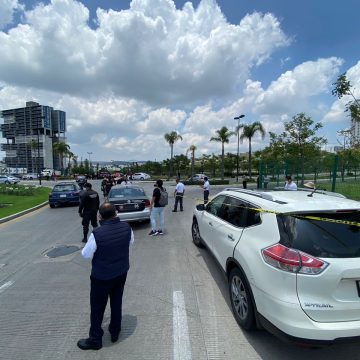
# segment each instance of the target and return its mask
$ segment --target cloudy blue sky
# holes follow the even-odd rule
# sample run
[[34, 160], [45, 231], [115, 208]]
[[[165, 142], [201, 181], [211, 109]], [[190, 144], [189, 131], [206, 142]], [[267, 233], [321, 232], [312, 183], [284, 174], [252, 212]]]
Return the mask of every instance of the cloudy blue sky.
[[[184, 140], [175, 144], [174, 154], [185, 153], [191, 144], [198, 146], [197, 154], [220, 154], [220, 144], [208, 141], [222, 125], [234, 130], [235, 125], [234, 116], [245, 114], [244, 122], [261, 121], [267, 131], [279, 132], [283, 131], [283, 123], [302, 111], [324, 125], [321, 134], [328, 138], [328, 150], [337, 144], [336, 132], [349, 127], [350, 119], [343, 110], [348, 98], [338, 100], [331, 95], [332, 84], [340, 74], [345, 72], [353, 85], [356, 96], [360, 96], [360, 73], [358, 16], [360, 12], [360, 2], [356, 0], [331, 1], [319, 0], [290, 1], [286, 0], [131, 0], [74, 1], [70, 0], [35, 1], [31, 0], [0, 0], [0, 110], [25, 106], [26, 101], [32, 100], [67, 112], [67, 138], [73, 152], [84, 158], [92, 151], [92, 160], [162, 160], [170, 156], [169, 146], [164, 139], [164, 133], [177, 130]], [[260, 149], [268, 144], [268, 137], [263, 141], [259, 138], [254, 139], [254, 149]], [[237, 142], [234, 136], [224, 151], [236, 152]], [[247, 142], [241, 145], [240, 151], [247, 151]]]

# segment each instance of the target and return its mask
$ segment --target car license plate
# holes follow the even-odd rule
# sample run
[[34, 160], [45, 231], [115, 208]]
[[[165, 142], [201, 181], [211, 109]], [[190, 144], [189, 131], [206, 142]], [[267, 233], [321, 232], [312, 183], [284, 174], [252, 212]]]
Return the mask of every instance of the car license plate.
[[60, 194], [60, 198], [66, 198], [67, 195], [65, 194]]
[[357, 280], [356, 282], [358, 294], [359, 298], [360, 296], [360, 280]]

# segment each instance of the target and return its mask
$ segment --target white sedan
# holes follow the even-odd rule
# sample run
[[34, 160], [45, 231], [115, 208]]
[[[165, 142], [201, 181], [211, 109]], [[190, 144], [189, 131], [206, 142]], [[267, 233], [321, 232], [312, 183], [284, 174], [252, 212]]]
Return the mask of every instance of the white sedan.
[[21, 179], [12, 176], [2, 175], [0, 175], [0, 183], [9, 184], [17, 184], [20, 180]]
[[132, 176], [132, 180], [145, 180], [150, 179], [150, 175], [145, 173], [134, 173]]

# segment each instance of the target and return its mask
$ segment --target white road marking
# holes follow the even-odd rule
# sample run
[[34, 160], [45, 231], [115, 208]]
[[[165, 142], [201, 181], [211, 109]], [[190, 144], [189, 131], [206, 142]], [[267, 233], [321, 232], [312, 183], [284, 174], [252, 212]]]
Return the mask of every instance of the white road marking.
[[173, 291], [173, 332], [174, 354], [174, 360], [192, 360], [190, 341], [185, 306], [184, 296], [182, 291]]
[[10, 282], [7, 282], [1, 286], [0, 287], [0, 293], [1, 293], [9, 287], [15, 282], [11, 281], [8, 281]]

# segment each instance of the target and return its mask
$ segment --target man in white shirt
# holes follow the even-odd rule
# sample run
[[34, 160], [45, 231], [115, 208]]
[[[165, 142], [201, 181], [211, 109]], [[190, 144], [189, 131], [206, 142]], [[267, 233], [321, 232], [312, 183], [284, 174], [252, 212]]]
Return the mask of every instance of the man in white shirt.
[[204, 180], [204, 184], [202, 185], [204, 193], [204, 204], [207, 204], [208, 202], [209, 193], [210, 189], [210, 185], [207, 177], [205, 175]]
[[80, 349], [85, 350], [99, 350], [102, 346], [102, 337], [104, 333], [102, 329], [102, 324], [104, 312], [109, 298], [111, 311], [110, 323], [108, 327], [111, 337], [112, 343], [117, 341], [121, 330], [122, 310], [122, 301], [123, 293], [128, 271], [130, 267], [129, 256], [129, 245], [134, 242], [134, 236], [131, 227], [125, 222], [121, 222], [117, 216], [115, 206], [106, 202], [99, 207], [101, 226], [94, 229], [82, 251], [83, 258], [92, 259], [90, 303], [91, 311], [89, 337], [84, 339], [80, 339], [77, 344]]
[[174, 192], [175, 202], [173, 212], [177, 212], [177, 208], [179, 202], [180, 205], [180, 211], [183, 211], [183, 199], [185, 191], [185, 187], [183, 183], [181, 182], [179, 178], [177, 178], [176, 181], [176, 187]]
[[284, 189], [287, 190], [296, 191], [297, 189], [297, 184], [292, 181], [292, 177], [289, 175], [287, 175], [286, 178], [287, 181], [286, 181]]

